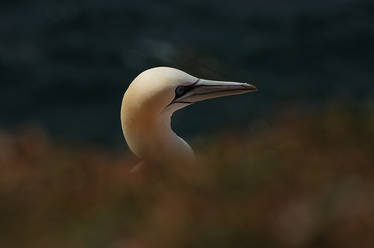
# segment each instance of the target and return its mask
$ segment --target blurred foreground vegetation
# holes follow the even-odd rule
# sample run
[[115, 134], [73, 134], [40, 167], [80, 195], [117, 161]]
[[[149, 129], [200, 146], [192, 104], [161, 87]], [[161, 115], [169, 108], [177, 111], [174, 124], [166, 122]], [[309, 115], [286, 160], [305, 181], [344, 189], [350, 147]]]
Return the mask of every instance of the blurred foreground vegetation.
[[292, 112], [283, 114], [273, 123], [260, 131], [251, 133], [241, 130], [234, 133], [221, 133], [203, 145], [196, 142], [194, 147], [201, 155], [201, 163], [194, 168], [179, 166], [160, 166], [132, 174], [128, 171], [136, 161], [129, 153], [118, 153], [91, 147], [74, 148], [54, 142], [41, 130], [35, 129], [0, 132], [0, 247], [8, 248], [17, 247], [91, 247], [135, 248], [154, 247], [364, 247], [374, 247], [374, 110], [332, 106], [323, 112], [307, 113]]

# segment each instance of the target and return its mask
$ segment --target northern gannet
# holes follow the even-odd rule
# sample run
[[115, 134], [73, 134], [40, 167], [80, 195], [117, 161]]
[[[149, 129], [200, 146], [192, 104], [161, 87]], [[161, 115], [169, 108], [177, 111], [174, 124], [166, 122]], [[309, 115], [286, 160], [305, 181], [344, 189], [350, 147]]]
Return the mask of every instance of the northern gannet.
[[171, 129], [171, 117], [174, 112], [196, 102], [208, 99], [225, 96], [245, 93], [258, 90], [255, 86], [247, 83], [217, 81], [202, 79], [192, 76], [180, 70], [168, 67], [156, 67], [147, 70], [138, 75], [132, 82], [124, 94], [121, 109], [121, 121], [123, 133], [129, 147], [134, 154], [147, 163], [160, 162], [171, 162], [186, 163], [194, 161], [194, 154], [190, 146]]

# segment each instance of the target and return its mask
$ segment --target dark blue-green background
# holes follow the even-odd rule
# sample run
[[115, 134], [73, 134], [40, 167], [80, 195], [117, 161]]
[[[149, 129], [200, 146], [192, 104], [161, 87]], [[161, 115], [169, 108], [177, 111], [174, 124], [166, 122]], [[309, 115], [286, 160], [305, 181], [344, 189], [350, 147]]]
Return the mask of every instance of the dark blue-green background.
[[110, 1], [57, 1], [53, 0], [27, 1], [3, 1], [0, 6], [0, 126], [7, 128], [20, 128], [31, 125], [43, 127], [56, 138], [76, 142], [100, 143], [114, 145], [123, 144], [119, 118], [119, 111], [123, 93], [134, 77], [145, 69], [161, 65], [179, 68], [198, 77], [222, 80], [251, 81], [261, 90], [257, 93], [219, 99], [195, 105], [175, 115], [173, 126], [178, 133], [189, 136], [212, 132], [230, 127], [250, 128], [257, 125], [267, 125], [277, 113], [295, 107], [302, 110], [326, 108], [330, 102], [337, 99], [350, 102], [356, 105], [369, 104], [374, 94], [373, 80], [374, 34], [374, 2], [361, 0], [275, 1], [232, 1], [218, 0], [200, 1], [194, 0], [172, 1]]

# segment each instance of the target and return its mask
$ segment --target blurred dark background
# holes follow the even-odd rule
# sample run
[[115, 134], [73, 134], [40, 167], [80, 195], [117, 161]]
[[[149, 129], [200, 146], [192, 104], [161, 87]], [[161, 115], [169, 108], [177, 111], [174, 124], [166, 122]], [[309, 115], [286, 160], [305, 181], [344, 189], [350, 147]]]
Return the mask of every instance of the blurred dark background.
[[372, 84], [374, 77], [374, 2], [364, 0], [268, 1], [231, 1], [215, 0], [149, 1], [145, 0], [129, 1], [108, 0], [104, 1], [57, 1], [51, 0], [17, 1], [3, 0], [0, 4], [0, 110], [1, 114], [0, 125], [4, 128], [39, 126], [58, 139], [73, 142], [123, 146], [119, 115], [122, 96], [128, 85], [140, 72], [155, 66], [169, 66], [181, 69], [193, 75], [204, 78], [253, 82], [260, 89], [258, 93], [208, 101], [188, 108], [175, 116], [173, 124], [177, 132], [184, 136], [196, 135], [222, 129], [226, 126], [239, 126], [249, 129], [252, 122], [269, 123], [274, 114], [290, 107], [324, 109], [330, 99], [342, 99], [355, 105], [368, 104], [374, 93]]

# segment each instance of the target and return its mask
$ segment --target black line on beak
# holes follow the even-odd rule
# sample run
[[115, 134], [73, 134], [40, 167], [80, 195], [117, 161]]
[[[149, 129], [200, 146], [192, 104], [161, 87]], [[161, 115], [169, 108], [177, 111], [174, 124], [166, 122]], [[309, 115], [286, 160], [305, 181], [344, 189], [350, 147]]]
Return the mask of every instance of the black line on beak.
[[201, 80], [199, 79], [197, 79], [194, 83], [190, 85], [184, 86], [185, 90], [182, 95], [177, 96], [176, 94], [174, 98], [170, 103], [169, 103], [167, 107], [174, 103], [180, 103], [191, 104], [194, 102], [180, 101], [176, 101], [176, 100], [184, 95], [193, 89], [198, 87], [200, 87], [195, 85]]

